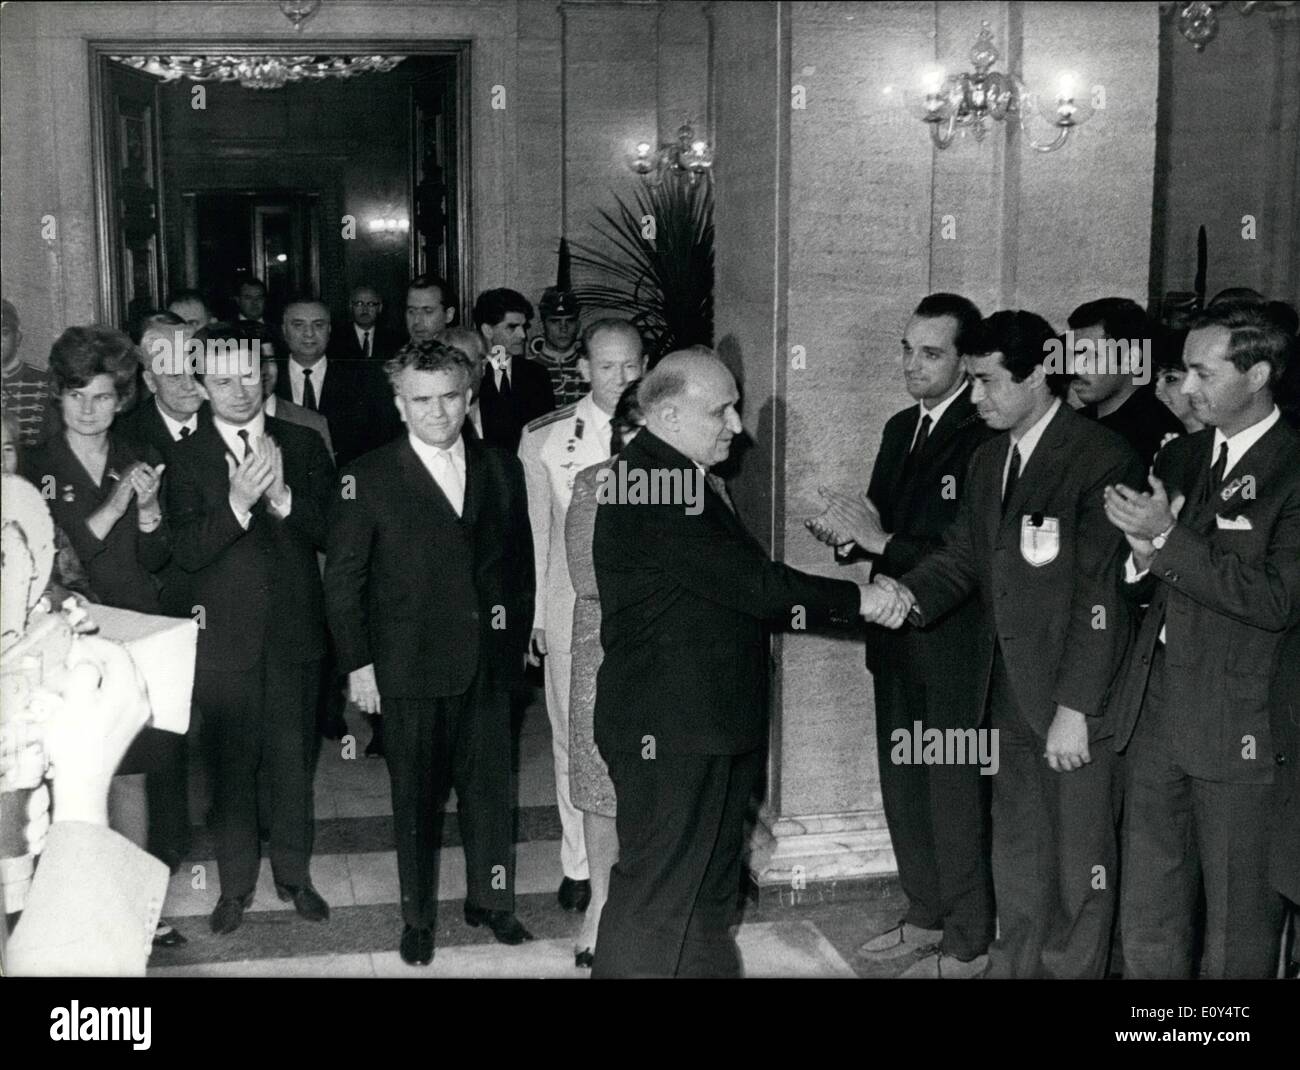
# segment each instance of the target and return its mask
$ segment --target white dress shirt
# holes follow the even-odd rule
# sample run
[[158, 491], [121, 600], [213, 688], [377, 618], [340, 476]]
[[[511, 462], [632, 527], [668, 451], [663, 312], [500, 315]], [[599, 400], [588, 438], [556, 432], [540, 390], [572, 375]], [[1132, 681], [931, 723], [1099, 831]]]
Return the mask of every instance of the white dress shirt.
[[357, 340], [359, 350], [364, 354], [367, 352], [366, 343], [367, 336], [369, 336], [370, 349], [369, 350], [370, 355], [373, 356], [374, 339], [374, 328], [363, 328], [354, 323], [353, 327]]
[[1047, 427], [1055, 416], [1061, 405], [1061, 398], [1056, 398], [1053, 403], [1040, 419], [1027, 430], [1019, 440], [1012, 436], [1004, 466], [1002, 485], [1004, 495], [1013, 450], [1018, 449], [1020, 454], [1020, 465], [1019, 474], [1023, 475], [1033, 452]]
[[[303, 405], [304, 380], [304, 367], [291, 357], [287, 361], [291, 389], [292, 399], [297, 405]], [[324, 381], [326, 377], [328, 358], [322, 356], [311, 368], [311, 378], [318, 408], [322, 397]]]
[[[239, 431], [248, 431], [249, 450], [265, 436], [265, 419], [263, 411], [259, 411], [247, 424], [240, 426], [230, 424], [213, 414], [213, 423], [229, 452], [228, 467], [232, 475], [235, 468], [244, 459], [245, 447], [243, 438], [239, 435]], [[292, 506], [291, 490], [286, 483], [283, 501], [277, 503], [267, 498], [268, 509], [282, 520], [290, 514]], [[251, 521], [251, 511], [238, 510], [232, 501], [231, 508], [237, 520], [243, 528], [247, 529]]]
[[196, 432], [198, 424], [197, 411], [191, 415], [186, 421], [178, 421], [171, 417], [158, 406], [155, 400], [155, 405], [173, 441], [177, 441], [182, 438], [181, 429], [187, 427], [190, 433]]
[[927, 415], [930, 419], [930, 433], [933, 434], [935, 428], [947, 410], [969, 387], [969, 379], [945, 400], [930, 408], [921, 402], [909, 450], [915, 446], [917, 436], [919, 433], [922, 421]]
[[466, 463], [464, 441], [459, 437], [450, 448], [444, 449], [426, 444], [411, 432], [408, 439], [417, 456], [441, 489], [458, 516], [462, 515], [466, 482]]

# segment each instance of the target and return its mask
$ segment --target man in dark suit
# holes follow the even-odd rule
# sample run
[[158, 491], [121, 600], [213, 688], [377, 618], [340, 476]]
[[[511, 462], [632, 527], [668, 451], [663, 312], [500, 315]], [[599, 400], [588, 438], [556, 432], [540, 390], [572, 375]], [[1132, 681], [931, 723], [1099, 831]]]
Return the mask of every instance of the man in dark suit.
[[483, 337], [488, 348], [488, 364], [484, 370], [479, 400], [485, 442], [516, 452], [525, 426], [534, 419], [555, 409], [555, 401], [547, 369], [526, 357], [527, 326], [533, 315], [532, 306], [522, 294], [509, 289], [493, 289], [481, 293], [475, 303], [473, 313], [475, 325]]
[[382, 324], [383, 301], [377, 290], [366, 284], [353, 289], [349, 299], [349, 312], [347, 317], [332, 330], [328, 350], [329, 357], [351, 360], [368, 360], [381, 364], [394, 354], [400, 343]]
[[286, 354], [285, 340], [280, 327], [266, 317], [268, 289], [262, 280], [248, 277], [240, 282], [235, 292], [236, 315], [234, 325], [249, 334], [269, 343], [272, 347], [275, 358], [282, 360]]
[[[192, 574], [194, 600], [202, 609], [195, 679], [195, 701], [217, 735], [216, 838], [221, 896], [210, 922], [215, 933], [236, 930], [253, 895], [259, 868], [257, 780], [271, 783], [270, 854], [277, 893], [311, 921], [328, 918], [328, 907], [310, 883], [309, 866], [313, 833], [311, 763], [320, 662], [325, 652], [324, 607], [316, 551], [325, 548], [325, 513], [334, 483], [334, 468], [318, 433], [263, 414], [259, 353], [246, 344], [238, 370], [213, 358], [196, 378], [213, 416], [174, 450], [165, 481], [176, 561]], [[208, 343], [248, 342], [236, 332], [214, 329], [195, 336]]]
[[1056, 334], [1044, 319], [1025, 311], [1003, 311], [985, 319], [968, 346], [973, 402], [990, 428], [1005, 432], [979, 446], [971, 460], [957, 518], [947, 530], [943, 545], [902, 576], [900, 590], [923, 625], [937, 621], [978, 591], [982, 617], [976, 663], [978, 686], [1000, 759], [992, 790], [992, 862], [999, 936], [990, 948], [988, 977], [1077, 978], [1105, 976], [1116, 898], [1116, 837], [1112, 775], [1115, 762], [1103, 701], [1129, 635], [1127, 607], [1118, 588], [1123, 539], [1107, 522], [1101, 505], [1104, 486], [1142, 474], [1141, 461], [1119, 435], [1080, 416], [1063, 403], [1066, 379], [1046, 374], [1044, 363]]
[[358, 358], [329, 358], [327, 352], [331, 325], [326, 305], [312, 298], [294, 298], [285, 306], [283, 327], [289, 357], [280, 361], [275, 394], [326, 417], [338, 464], [342, 465], [390, 440], [397, 433], [398, 423], [382, 373], [374, 363]]
[[[988, 779], [976, 764], [944, 765], [904, 764], [892, 761], [898, 730], [911, 734], [917, 725], [944, 730], [974, 728], [982, 721], [983, 702], [976, 664], [982, 613], [977, 599], [968, 599], [930, 628], [872, 629], [865, 648], [875, 690], [877, 738], [882, 797], [902, 886], [910, 901], [907, 916], [866, 943], [858, 953], [871, 960], [893, 960], [922, 950], [931, 952], [907, 969], [926, 976], [958, 977], [982, 974], [995, 927], [988, 853]], [[899, 576], [936, 548], [957, 514], [967, 462], [978, 446], [994, 434], [977, 413], [962, 362], [964, 348], [982, 319], [976, 305], [957, 295], [937, 292], [922, 300], [904, 330], [902, 367], [907, 391], [920, 403], [895, 414], [885, 426], [865, 499], [827, 491], [831, 504], [824, 519], [809, 524], [822, 540], [838, 544], [837, 556], [846, 561], [869, 556], [880, 573]]]
[[1277, 771], [1269, 724], [1269, 688], [1285, 632], [1300, 623], [1300, 437], [1282, 421], [1272, 393], [1293, 342], [1262, 308], [1240, 306], [1211, 309], [1193, 323], [1183, 354], [1188, 373], [1181, 388], [1207, 429], [1172, 442], [1161, 451], [1147, 494], [1130, 481], [1106, 491], [1106, 512], [1133, 550], [1124, 567], [1130, 595], [1148, 606], [1112, 703], [1117, 719], [1115, 749], [1128, 748], [1121, 930], [1127, 976], [1192, 977], [1193, 922], [1199, 890], [1205, 891], [1206, 919], [1200, 977], [1267, 978], [1275, 972], [1282, 903], [1268, 883], [1269, 796]]
[[473, 366], [460, 351], [431, 342], [404, 346], [393, 362], [396, 403], [409, 434], [363, 457], [345, 470], [332, 509], [325, 581], [330, 626], [352, 697], [364, 713], [383, 715], [391, 783], [404, 930], [399, 948], [404, 962], [422, 965], [432, 960], [442, 808], [454, 783], [466, 858], [465, 920], [472, 926], [487, 924], [499, 941], [513, 945], [532, 938], [514, 915], [513, 803], [509, 687], [521, 678], [533, 619], [534, 574], [523, 471], [518, 459], [462, 434]]
[[[1076, 372], [1072, 389], [1083, 407], [1078, 411], [1123, 435], [1148, 467], [1164, 440], [1184, 433], [1183, 424], [1156, 396], [1149, 379], [1154, 375], [1153, 336], [1155, 328], [1142, 308], [1130, 299], [1111, 297], [1083, 303], [1072, 312], [1067, 322], [1076, 347], [1075, 360], [1087, 359], [1085, 369]], [[1108, 355], [1113, 352], [1119, 358], [1127, 351], [1129, 363], [1127, 370], [1109, 364]]]
[[638, 394], [647, 425], [622, 452], [612, 480], [600, 486], [592, 553], [602, 601], [604, 660], [599, 671], [594, 721], [596, 741], [616, 790], [619, 851], [597, 937], [593, 976], [739, 976], [742, 967], [729, 928], [738, 895], [744, 822], [752, 791], [762, 771], [768, 724], [765, 698], [769, 658], [763, 623], [851, 623], [859, 613], [883, 621], [898, 609], [886, 591], [806, 574], [770, 560], [735, 516], [722, 482], [705, 471], [728, 458], [732, 438], [742, 431], [735, 380], [711, 350], [669, 353], [642, 381]]

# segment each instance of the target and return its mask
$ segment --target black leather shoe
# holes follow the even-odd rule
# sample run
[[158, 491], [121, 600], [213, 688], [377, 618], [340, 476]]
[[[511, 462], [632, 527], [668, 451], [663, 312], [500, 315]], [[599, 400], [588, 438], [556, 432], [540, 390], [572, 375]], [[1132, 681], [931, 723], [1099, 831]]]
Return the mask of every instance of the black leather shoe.
[[433, 929], [406, 925], [401, 939], [400, 952], [402, 960], [410, 965], [427, 965], [434, 955]]
[[575, 968], [579, 968], [592, 969], [594, 961], [594, 954], [593, 949], [589, 948], [578, 950], [575, 951]]
[[188, 941], [178, 930], [169, 925], [159, 923], [152, 940], [152, 946], [156, 948], [171, 948], [185, 945]]
[[211, 931], [218, 935], [225, 935], [237, 930], [242, 923], [244, 911], [252, 900], [252, 893], [239, 896], [220, 896], [218, 903], [210, 918]]
[[327, 920], [330, 913], [328, 905], [309, 882], [297, 887], [276, 882], [275, 888], [280, 901], [292, 901], [298, 914], [308, 920], [317, 922]]
[[563, 910], [570, 912], [585, 912], [589, 904], [591, 896], [591, 887], [589, 879], [575, 880], [564, 876], [557, 893], [557, 899]]
[[488, 910], [474, 906], [466, 901], [464, 909], [465, 922], [473, 928], [486, 924], [492, 931], [497, 941], [509, 945], [516, 945], [534, 938], [523, 926], [512, 912], [497, 910]]

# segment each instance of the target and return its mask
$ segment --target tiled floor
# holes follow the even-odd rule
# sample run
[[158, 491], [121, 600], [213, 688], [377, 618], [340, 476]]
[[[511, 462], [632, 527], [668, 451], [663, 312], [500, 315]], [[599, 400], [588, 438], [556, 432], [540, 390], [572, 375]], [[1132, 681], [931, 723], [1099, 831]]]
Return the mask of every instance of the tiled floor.
[[[182, 948], [154, 950], [149, 971], [151, 976], [438, 977], [586, 978], [588, 972], [573, 968], [573, 946], [582, 918], [562, 912], [553, 897], [561, 878], [549, 726], [539, 693], [525, 715], [520, 732], [516, 842], [517, 914], [537, 939], [519, 947], [500, 946], [485, 929], [470, 929], [460, 916], [465, 889], [463, 853], [455, 817], [446, 818], [438, 887], [440, 906], [433, 964], [422, 969], [405, 966], [396, 952], [402, 927], [386, 762], [363, 757], [370, 730], [354, 709], [347, 714], [354, 741], [324, 742], [316, 778], [316, 848], [312, 863], [312, 882], [332, 908], [329, 922], [306, 922], [277, 898], [265, 859], [253, 904], [240, 929], [224, 938], [211, 935], [207, 921], [219, 894], [210, 833], [196, 825], [191, 856], [172, 879], [164, 914], [189, 940]], [[747, 977], [820, 977], [889, 976], [902, 971], [907, 961], [871, 968], [855, 958], [854, 949], [870, 934], [895, 923], [906, 903], [892, 880], [814, 889], [795, 905], [767, 896], [747, 904], [737, 937]], [[208, 794], [195, 758], [190, 809], [196, 820], [205, 813]]]

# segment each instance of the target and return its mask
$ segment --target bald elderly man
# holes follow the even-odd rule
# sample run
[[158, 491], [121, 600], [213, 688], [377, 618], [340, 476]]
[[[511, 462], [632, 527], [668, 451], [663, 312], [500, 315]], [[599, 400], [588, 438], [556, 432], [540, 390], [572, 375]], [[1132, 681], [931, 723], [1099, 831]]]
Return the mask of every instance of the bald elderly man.
[[594, 735], [616, 790], [619, 851], [595, 947], [593, 976], [739, 976], [741, 962], [729, 929], [739, 883], [745, 812], [762, 768], [768, 729], [765, 689], [768, 672], [765, 626], [854, 622], [858, 615], [896, 628], [907, 608], [884, 588], [806, 574], [770, 559], [737, 518], [721, 479], [706, 471], [727, 458], [733, 439], [742, 432], [736, 381], [711, 349], [670, 352], [642, 381], [637, 394], [647, 425], [621, 452], [608, 480], [598, 486], [593, 558], [602, 603], [604, 660], [597, 681]]

